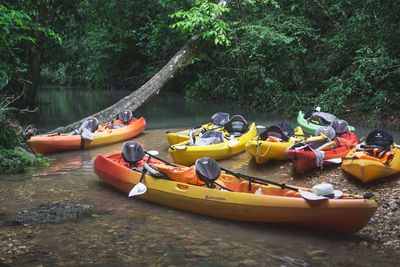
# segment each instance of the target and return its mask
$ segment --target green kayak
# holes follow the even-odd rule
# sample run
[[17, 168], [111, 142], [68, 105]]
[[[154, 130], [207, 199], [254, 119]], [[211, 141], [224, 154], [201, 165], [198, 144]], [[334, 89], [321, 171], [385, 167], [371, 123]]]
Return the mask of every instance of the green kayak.
[[[316, 130], [317, 130], [319, 127], [331, 125], [330, 124], [329, 120], [324, 123], [319, 122], [314, 120], [312, 121], [305, 118], [305, 116], [304, 112], [300, 111], [299, 111], [297, 119], [297, 123], [300, 125], [303, 130], [304, 133], [306, 134], [315, 135]], [[351, 126], [348, 126], [348, 130], [352, 132], [355, 132], [355, 127]], [[326, 113], [326, 114], [330, 115], [331, 118], [330, 119], [336, 118], [334, 115]]]

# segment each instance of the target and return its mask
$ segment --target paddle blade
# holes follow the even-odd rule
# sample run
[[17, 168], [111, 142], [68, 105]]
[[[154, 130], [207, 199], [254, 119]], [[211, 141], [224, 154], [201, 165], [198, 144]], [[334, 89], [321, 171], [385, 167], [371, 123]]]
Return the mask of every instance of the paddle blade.
[[128, 197], [131, 197], [143, 194], [147, 191], [147, 186], [140, 182], [139, 183], [135, 185], [129, 193]]

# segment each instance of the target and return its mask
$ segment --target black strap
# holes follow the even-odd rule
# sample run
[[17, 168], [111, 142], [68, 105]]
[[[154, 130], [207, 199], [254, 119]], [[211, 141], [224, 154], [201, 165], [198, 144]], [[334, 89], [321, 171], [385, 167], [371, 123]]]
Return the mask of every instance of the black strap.
[[81, 150], [84, 150], [84, 137], [83, 139], [82, 135], [80, 135], [81, 139]]

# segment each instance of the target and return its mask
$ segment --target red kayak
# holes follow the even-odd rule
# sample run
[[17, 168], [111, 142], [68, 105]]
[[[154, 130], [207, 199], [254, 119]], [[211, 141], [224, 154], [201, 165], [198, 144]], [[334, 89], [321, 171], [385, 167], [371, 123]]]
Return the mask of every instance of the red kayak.
[[325, 165], [339, 164], [342, 162], [342, 158], [346, 157], [349, 151], [354, 148], [354, 146], [358, 141], [356, 135], [352, 132], [347, 132], [347, 133], [336, 136], [333, 141], [328, 138], [318, 141], [312, 142], [305, 144], [297, 144], [291, 147], [285, 152], [288, 158], [292, 159], [295, 167], [295, 171], [300, 173], [313, 168], [327, 166]]

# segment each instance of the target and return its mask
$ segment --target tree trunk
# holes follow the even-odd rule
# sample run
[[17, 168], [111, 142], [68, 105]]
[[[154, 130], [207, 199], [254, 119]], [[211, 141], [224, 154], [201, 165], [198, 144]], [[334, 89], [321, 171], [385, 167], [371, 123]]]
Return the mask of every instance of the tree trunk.
[[[30, 67], [28, 80], [32, 83], [27, 85], [27, 90], [24, 95], [23, 98], [24, 105], [28, 105], [28, 107], [32, 107], [34, 105], [36, 97], [36, 93], [39, 86], [41, 69], [42, 65], [42, 52], [43, 48], [42, 47], [44, 43], [44, 37], [43, 32], [38, 32], [36, 43], [37, 50], [32, 56], [32, 48], [31, 43], [29, 43], [26, 52], [26, 62], [29, 62]], [[46, 21], [47, 11], [47, 7], [45, 1], [39, 1], [38, 10], [38, 21], [41, 27], [47, 27]]]
[[[173, 76], [190, 63], [197, 53], [197, 51], [202, 43], [202, 40], [199, 35], [194, 35], [169, 61], [161, 70], [142, 86], [131, 94], [125, 97], [113, 105], [91, 116], [95, 117], [102, 123], [110, 121], [114, 119], [117, 113], [123, 110], [128, 109], [134, 111], [146, 102], [150, 97], [159, 92], [159, 91]], [[79, 121], [75, 122], [64, 127], [60, 127], [53, 130], [50, 132], [69, 132], [79, 127], [86, 118]], [[218, 4], [226, 6], [231, 0], [220, 0]]]
[[[201, 43], [201, 38], [200, 40], [197, 35], [191, 38], [169, 61], [163, 68], [148, 81], [138, 89], [111, 106], [91, 116], [95, 117], [102, 123], [113, 120], [120, 111], [127, 109], [134, 111], [147, 101], [152, 96], [158, 93], [161, 88], [177, 73], [183, 68], [190, 63], [195, 56], [198, 48]], [[68, 125], [64, 127], [60, 127], [53, 130], [50, 132], [68, 132], [80, 126], [86, 118]]]

